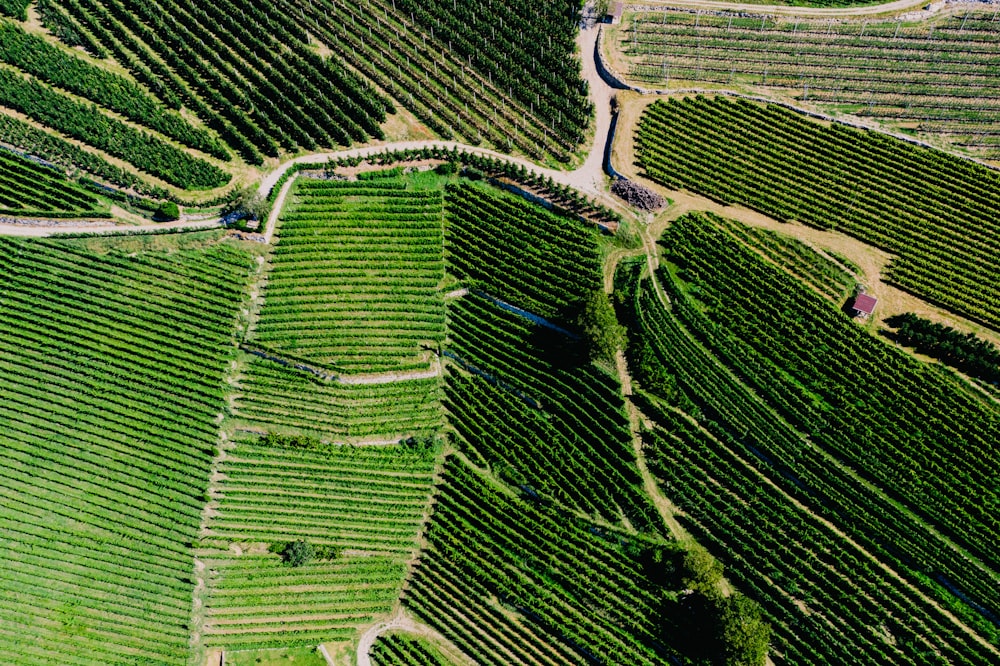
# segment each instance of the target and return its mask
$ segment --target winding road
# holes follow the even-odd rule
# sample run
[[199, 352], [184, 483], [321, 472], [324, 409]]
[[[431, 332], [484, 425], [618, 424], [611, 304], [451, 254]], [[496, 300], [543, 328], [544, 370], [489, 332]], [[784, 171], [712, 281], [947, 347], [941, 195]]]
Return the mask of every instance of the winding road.
[[[373, 143], [362, 147], [304, 155], [288, 160], [262, 179], [257, 190], [266, 196], [288, 169], [297, 164], [322, 164], [332, 159], [373, 156], [388, 151], [436, 147], [461, 150], [478, 155], [502, 159], [525, 167], [560, 184], [572, 187], [614, 208], [621, 208], [621, 204], [606, 191], [603, 158], [611, 121], [610, 101], [616, 92], [599, 74], [595, 56], [600, 27], [592, 15], [584, 20], [577, 41], [582, 63], [582, 75], [588, 86], [595, 113], [593, 142], [582, 164], [570, 171], [542, 167], [523, 157], [509, 155], [493, 150], [452, 141], [435, 140]], [[832, 8], [815, 8], [723, 2], [712, 0], [646, 0], [627, 4], [632, 9], [703, 9], [709, 11], [738, 11], [757, 14], [826, 17], [848, 17], [875, 16], [911, 10], [930, 15], [947, 6], [946, 0], [940, 0], [928, 5], [925, 0], [897, 0], [890, 3], [860, 7]], [[43, 237], [71, 234], [134, 234], [211, 229], [224, 226], [221, 219], [191, 220], [182, 219], [174, 222], [133, 225], [118, 225], [101, 222], [34, 223], [29, 221], [13, 224], [0, 222], [0, 236]], [[279, 212], [293, 179], [288, 179], [278, 196], [265, 228], [265, 242], [270, 243]], [[951, 4], [982, 4], [982, 0], [970, 0]], [[593, 10], [588, 5], [584, 14]]]
[[[260, 194], [267, 195], [288, 169], [297, 164], [322, 164], [331, 159], [374, 156], [386, 151], [428, 148], [434, 147], [463, 150], [472, 154], [502, 159], [525, 167], [560, 184], [569, 186], [587, 194], [602, 199], [607, 204], [617, 208], [620, 204], [610, 198], [605, 188], [602, 160], [611, 120], [610, 101], [614, 92], [598, 73], [593, 55], [598, 38], [599, 26], [589, 20], [579, 34], [577, 41], [582, 57], [583, 78], [588, 82], [592, 100], [596, 110], [593, 144], [582, 164], [572, 171], [558, 170], [540, 166], [523, 157], [509, 155], [493, 150], [452, 141], [440, 141], [436, 140], [374, 143], [362, 147], [300, 156], [287, 161], [263, 178], [258, 188]], [[174, 222], [140, 225], [118, 225], [96, 222], [56, 224], [0, 224], [0, 236], [45, 237], [72, 234], [132, 234], [217, 228], [223, 226], [222, 219], [213, 219], [192, 221], [182, 219]], [[289, 178], [274, 204], [265, 229], [265, 241], [270, 243], [281, 206], [293, 179]]]

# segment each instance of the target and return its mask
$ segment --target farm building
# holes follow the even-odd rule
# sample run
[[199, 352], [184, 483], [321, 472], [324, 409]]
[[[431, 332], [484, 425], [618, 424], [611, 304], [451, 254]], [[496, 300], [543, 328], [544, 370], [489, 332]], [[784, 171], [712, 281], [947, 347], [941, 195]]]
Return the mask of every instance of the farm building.
[[611, 7], [604, 21], [613, 25], [620, 23], [622, 17], [624, 6], [623, 2], [615, 2]]
[[855, 297], [851, 309], [855, 316], [867, 317], [872, 314], [877, 303], [877, 298], [864, 293], [858, 293]]

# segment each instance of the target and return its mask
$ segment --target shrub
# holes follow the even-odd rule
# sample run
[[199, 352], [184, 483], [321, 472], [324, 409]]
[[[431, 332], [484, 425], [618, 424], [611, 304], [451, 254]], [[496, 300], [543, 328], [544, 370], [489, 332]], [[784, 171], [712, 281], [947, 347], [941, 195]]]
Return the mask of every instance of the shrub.
[[166, 201], [158, 206], [154, 214], [155, 219], [169, 221], [178, 220], [180, 216], [180, 211], [178, 205], [172, 201]]

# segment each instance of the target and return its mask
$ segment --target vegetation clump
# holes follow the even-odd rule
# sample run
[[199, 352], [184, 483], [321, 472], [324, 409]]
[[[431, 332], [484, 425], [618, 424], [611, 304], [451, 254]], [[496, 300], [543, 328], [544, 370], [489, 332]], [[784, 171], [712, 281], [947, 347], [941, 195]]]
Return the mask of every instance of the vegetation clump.
[[178, 220], [180, 216], [180, 211], [177, 203], [170, 201], [165, 201], [157, 207], [154, 216], [157, 220], [168, 221]]
[[973, 377], [992, 383], [1000, 383], [1000, 349], [991, 343], [976, 337], [974, 333], [962, 333], [950, 327], [924, 319], [912, 313], [905, 313], [887, 319], [885, 323], [897, 329], [888, 336], [904, 345], [915, 347], [917, 352], [929, 355]]
[[602, 289], [594, 290], [586, 301], [577, 322], [587, 344], [591, 359], [609, 362], [613, 362], [616, 353], [624, 348], [626, 340], [626, 330], [618, 321], [608, 296]]
[[299, 567], [316, 560], [322, 561], [335, 559], [341, 555], [337, 548], [330, 546], [315, 545], [303, 539], [298, 539], [284, 543], [272, 544], [271, 551], [280, 555], [284, 563], [292, 567]]

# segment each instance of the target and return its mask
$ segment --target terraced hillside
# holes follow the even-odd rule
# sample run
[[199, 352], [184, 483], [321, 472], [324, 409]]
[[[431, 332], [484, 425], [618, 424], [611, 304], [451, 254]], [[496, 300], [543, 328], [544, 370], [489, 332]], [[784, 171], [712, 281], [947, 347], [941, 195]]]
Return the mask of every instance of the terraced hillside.
[[512, 493], [459, 460], [449, 458], [427, 537], [430, 542], [407, 586], [404, 604], [480, 664], [586, 664], [598, 659], [613, 663], [654, 664], [680, 657], [679, 646], [684, 645], [683, 613], [677, 597], [680, 569], [670, 560], [679, 555], [672, 547], [588, 525], [585, 521]]
[[580, 5], [578, 0], [559, 0], [525, 16], [503, 2], [466, 6], [467, 17], [447, 3], [370, 2], [364, 7], [327, 1], [302, 4], [284, 1], [267, 6], [230, 0], [210, 5], [171, 0], [150, 3], [127, 0], [40, 0], [36, 3], [9, 2], [1, 5], [0, 52], [0, 141], [113, 185], [156, 195], [208, 200], [197, 191], [224, 188], [234, 177], [245, 186], [255, 172], [246, 168], [283, 155], [369, 142], [387, 136], [455, 139], [520, 152], [541, 160], [568, 160], [580, 144], [592, 111], [574, 54]]
[[656, 102], [643, 115], [637, 137], [637, 160], [650, 178], [667, 186], [701, 192], [717, 200], [747, 205], [779, 220], [795, 220], [818, 228], [842, 231], [895, 255], [884, 277], [927, 300], [994, 327], [1000, 322], [1000, 253], [994, 250], [1000, 246], [1000, 211], [993, 193], [1000, 185], [1000, 174], [982, 165], [877, 134], [836, 125], [825, 126], [780, 106], [765, 106], [747, 101], [697, 96]]
[[[400, 592], [408, 561], [418, 548], [416, 539], [428, 501], [436, 451], [384, 447], [342, 447], [326, 450], [295, 450], [252, 439], [241, 441], [219, 465], [215, 491], [221, 499], [201, 535], [198, 558], [203, 567], [207, 590], [200, 632], [206, 646], [224, 646], [227, 650], [308, 645], [354, 639], [357, 630], [390, 611]], [[332, 557], [320, 557], [293, 568], [272, 550], [299, 538], [318, 548], [332, 548]]]
[[898, 17], [855, 19], [779, 18], [728, 13], [664, 12], [635, 14], [617, 42], [627, 64], [626, 76], [640, 85], [655, 88], [710, 84], [776, 95], [827, 112], [844, 113], [880, 121], [890, 127], [930, 138], [987, 159], [1000, 159], [1000, 80], [996, 64], [1000, 58], [1000, 24], [992, 7], [972, 7], [918, 23]]
[[10, 152], [0, 151], [0, 214], [16, 216], [25, 215], [43, 215], [53, 217], [103, 217], [108, 215], [108, 206], [94, 194], [83, 189], [68, 181], [62, 172]]
[[[997, 482], [990, 461], [997, 405], [955, 378], [928, 367], [866, 332], [799, 280], [749, 249], [712, 216], [692, 215], [676, 221], [661, 240], [668, 264], [654, 277], [640, 279], [642, 264], [622, 268], [619, 284], [626, 290], [633, 335], [631, 362], [647, 395], [644, 410], [654, 425], [647, 438], [652, 468], [685, 514], [681, 521], [728, 566], [736, 583], [763, 604], [775, 628], [776, 652], [788, 663], [839, 663], [859, 656], [873, 663], [916, 663], [941, 657], [949, 663], [989, 663], [996, 653], [996, 557], [982, 545], [993, 541], [994, 520], [985, 511]], [[927, 427], [928, 406], [933, 405], [934, 427]]]
[[192, 553], [208, 483], [208, 469], [217, 437], [217, 415], [223, 406], [222, 375], [232, 355], [236, 315], [250, 272], [250, 256], [237, 246], [208, 235], [200, 247], [170, 252], [148, 251], [129, 256], [100, 241], [0, 241], [0, 472], [2, 483], [0, 594], [0, 648], [9, 664], [185, 663], [188, 652], [194, 576]]
[[267, 349], [325, 367], [334, 372], [351, 374], [409, 370], [428, 367], [428, 347], [434, 348], [443, 333], [443, 300], [438, 288], [444, 277], [442, 254], [442, 197], [439, 189], [415, 189], [413, 183], [390, 177], [359, 181], [298, 180], [291, 205], [282, 213], [278, 238], [264, 294], [265, 303], [252, 339]]

